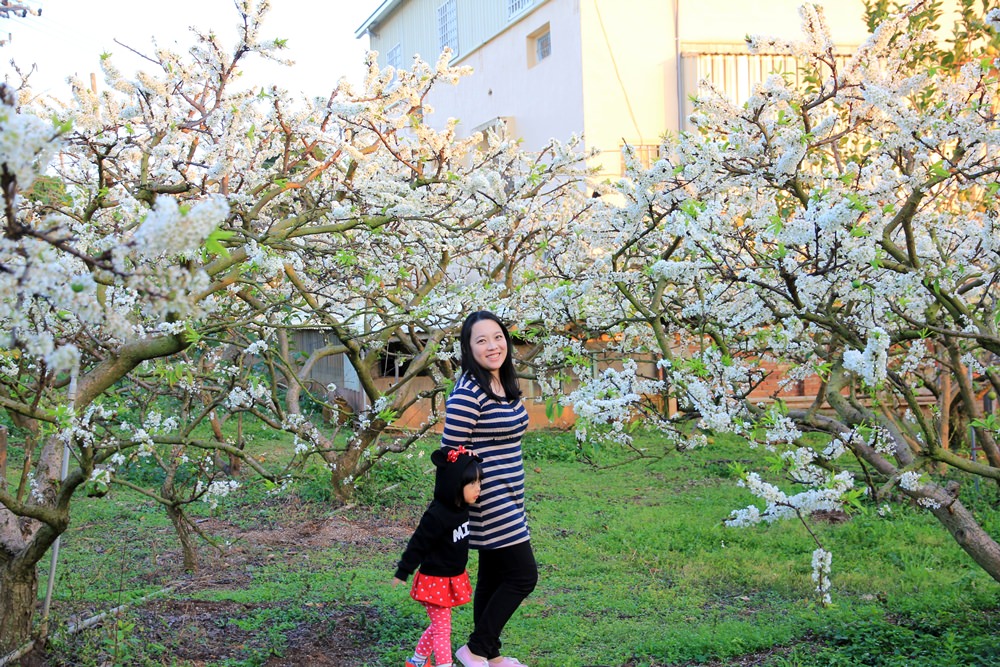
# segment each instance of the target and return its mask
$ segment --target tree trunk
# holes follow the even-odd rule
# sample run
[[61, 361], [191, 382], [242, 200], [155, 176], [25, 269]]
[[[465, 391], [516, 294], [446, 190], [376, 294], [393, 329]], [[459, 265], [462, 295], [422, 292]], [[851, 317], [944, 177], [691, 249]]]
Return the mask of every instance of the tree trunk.
[[[950, 417], [952, 401], [951, 374], [947, 372], [943, 374], [940, 385], [939, 409], [940, 421], [940, 437], [941, 445], [945, 450], [950, 450], [950, 439], [951, 435], [950, 428], [951, 419]], [[947, 468], [945, 463], [940, 463], [935, 467], [939, 473], [945, 472]]]
[[345, 451], [339, 453], [330, 448], [324, 453], [323, 458], [329, 463], [336, 464], [332, 467], [331, 476], [332, 489], [336, 498], [346, 503], [350, 501], [353, 496], [355, 488], [355, 480], [371, 467], [371, 460], [364, 457], [364, 452], [373, 448], [388, 424], [380, 419], [374, 419], [366, 429], [356, 435], [356, 440], [352, 440]]
[[348, 503], [352, 499], [354, 491], [354, 478], [353, 471], [355, 470], [358, 457], [357, 453], [348, 452], [343, 455], [336, 457], [336, 468], [331, 470], [331, 486], [335, 498], [344, 503]]
[[298, 381], [293, 377], [288, 383], [285, 401], [286, 411], [290, 414], [301, 414], [301, 387]]
[[[240, 412], [237, 416], [237, 429], [235, 446], [242, 451], [245, 447], [245, 442], [243, 436], [243, 421], [244, 413]], [[229, 474], [234, 477], [239, 475], [241, 471], [243, 462], [242, 458], [233, 454], [229, 454]]]
[[198, 557], [195, 542], [192, 536], [192, 531], [187, 518], [180, 507], [167, 505], [166, 510], [181, 544], [183, 559], [183, 565], [186, 572], [197, 572], [199, 568]]
[[[976, 518], [958, 499], [959, 486], [956, 481], [943, 486], [933, 483], [921, 484], [918, 489], [908, 490], [900, 487], [901, 491], [922, 505], [928, 500], [931, 511], [962, 549], [995, 580], [1000, 582], [1000, 544], [981, 526]], [[803, 422], [833, 435], [850, 431], [848, 424], [875, 423], [879, 420], [873, 413], [866, 413], [856, 410], [838, 393], [843, 373], [832, 375], [832, 380], [827, 389], [826, 399], [843, 421], [839, 421], [828, 416], [803, 412], [792, 413], [794, 417], [805, 418]], [[910, 465], [915, 461], [902, 436], [893, 435], [898, 445], [894, 453], [899, 466], [865, 443], [852, 443], [854, 453], [871, 465], [877, 471], [888, 478], [898, 475], [903, 467]], [[882, 423], [890, 432], [894, 430], [890, 424]]]
[[287, 388], [285, 402], [286, 411], [290, 414], [301, 414], [300, 400], [301, 392], [301, 388], [295, 373], [288, 369], [297, 368], [291, 354], [287, 331], [283, 329], [279, 329], [277, 333], [277, 337], [279, 345], [279, 353], [285, 364], [281, 370], [284, 375]]
[[944, 526], [963, 550], [996, 581], [1000, 582], [1000, 545], [983, 529], [970, 511], [957, 499], [958, 491], [958, 483], [953, 483], [947, 488], [943, 489], [934, 485], [924, 485], [925, 494], [941, 505], [931, 511]]
[[0, 655], [4, 655], [18, 648], [30, 639], [33, 615], [38, 593], [38, 575], [35, 567], [26, 565], [22, 561], [14, 560], [6, 563], [0, 570]]

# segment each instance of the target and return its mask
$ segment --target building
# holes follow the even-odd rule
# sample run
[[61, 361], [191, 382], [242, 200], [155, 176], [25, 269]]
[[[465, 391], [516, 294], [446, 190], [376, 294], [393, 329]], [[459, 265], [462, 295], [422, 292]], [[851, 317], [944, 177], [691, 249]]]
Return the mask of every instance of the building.
[[[387, 0], [355, 31], [357, 36], [368, 34], [381, 66], [408, 67], [414, 55], [433, 63], [446, 45], [454, 51], [453, 64], [471, 66], [475, 72], [456, 87], [441, 86], [429, 99], [436, 112], [429, 122], [442, 125], [449, 116], [459, 118], [462, 137], [501, 123], [530, 150], [542, 148], [552, 137], [565, 141], [573, 135], [583, 135], [587, 148], [600, 148], [599, 172], [611, 178], [622, 174], [621, 144], [635, 145], [642, 160], [655, 157], [663, 133], [682, 131], [699, 81], [706, 78], [738, 100], [747, 98], [753, 84], [775, 71], [796, 72], [794, 58], [748, 55], [745, 40], [747, 34], [766, 34], [791, 39], [801, 37], [797, 0]], [[863, 0], [829, 0], [824, 4], [827, 20], [840, 52], [848, 54], [867, 38]]]

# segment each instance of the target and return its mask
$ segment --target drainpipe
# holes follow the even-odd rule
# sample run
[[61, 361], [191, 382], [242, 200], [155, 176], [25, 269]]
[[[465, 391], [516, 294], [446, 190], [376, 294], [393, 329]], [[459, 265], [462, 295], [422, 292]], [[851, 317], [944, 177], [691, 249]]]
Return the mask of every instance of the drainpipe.
[[677, 96], [677, 130], [679, 135], [683, 127], [683, 118], [685, 97], [683, 86], [683, 71], [681, 55], [680, 11], [681, 0], [674, 0], [673, 4], [675, 39], [676, 86]]

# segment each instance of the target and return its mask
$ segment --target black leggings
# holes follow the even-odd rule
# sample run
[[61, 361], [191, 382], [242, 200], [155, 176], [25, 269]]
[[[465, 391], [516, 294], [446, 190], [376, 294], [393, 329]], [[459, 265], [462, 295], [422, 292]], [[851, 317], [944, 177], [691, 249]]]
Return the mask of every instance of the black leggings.
[[466, 645], [472, 653], [490, 659], [499, 657], [501, 644], [500, 635], [504, 627], [521, 603], [535, 588], [538, 577], [537, 567], [530, 542], [526, 542], [498, 549], [479, 551], [479, 567], [473, 602], [474, 628]]

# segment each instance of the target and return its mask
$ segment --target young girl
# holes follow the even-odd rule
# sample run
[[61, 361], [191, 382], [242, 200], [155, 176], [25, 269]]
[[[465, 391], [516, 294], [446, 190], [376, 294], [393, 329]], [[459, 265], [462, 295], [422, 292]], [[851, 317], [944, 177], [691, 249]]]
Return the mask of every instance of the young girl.
[[462, 447], [436, 450], [430, 458], [436, 467], [434, 498], [423, 515], [398, 564], [393, 582], [394, 586], [404, 581], [419, 567], [411, 589], [411, 597], [424, 605], [430, 618], [430, 625], [419, 640], [413, 656], [406, 661], [406, 667], [430, 667], [430, 657], [433, 652], [436, 667], [451, 667], [451, 607], [470, 602], [472, 591], [466, 567], [468, 559], [469, 539], [469, 506], [478, 500], [482, 478], [481, 459]]
[[456, 651], [457, 661], [466, 667], [524, 667], [518, 659], [501, 655], [501, 635], [506, 625], [525, 598], [534, 590], [538, 577], [524, 506], [524, 472], [521, 443], [528, 421], [511, 355], [513, 347], [509, 333], [497, 316], [487, 311], [476, 311], [466, 317], [460, 336], [462, 373], [447, 403], [442, 447], [464, 446], [482, 458], [483, 482], [479, 501], [470, 511], [470, 547], [479, 550], [478, 574], [473, 604], [474, 627], [467, 642]]

